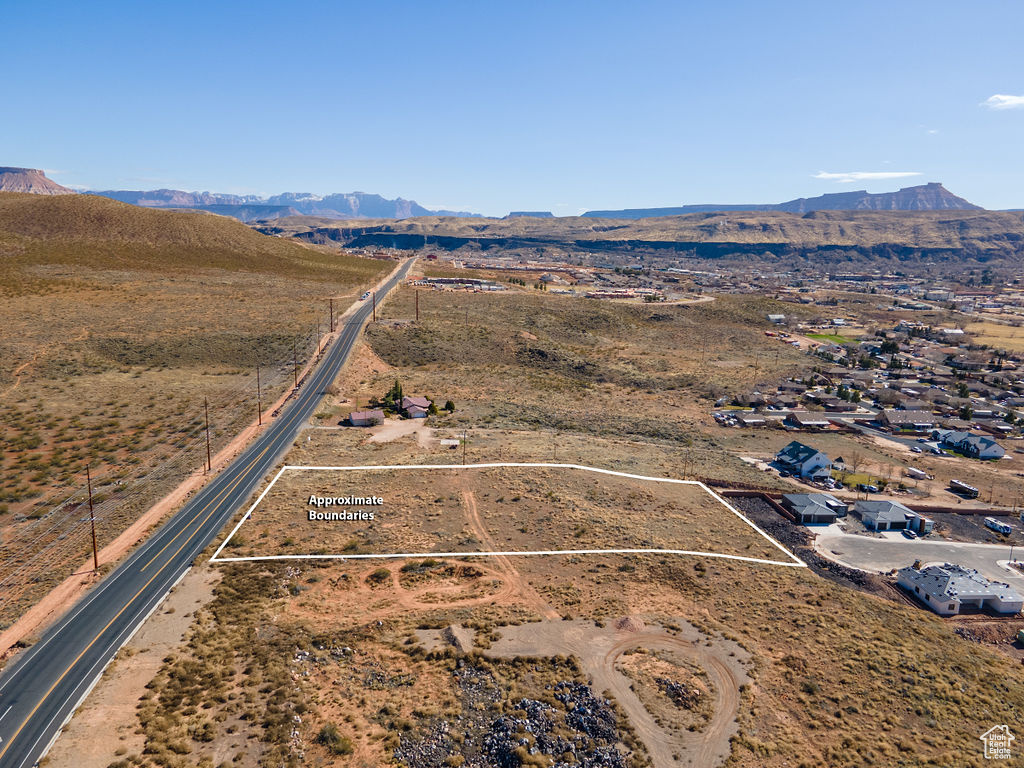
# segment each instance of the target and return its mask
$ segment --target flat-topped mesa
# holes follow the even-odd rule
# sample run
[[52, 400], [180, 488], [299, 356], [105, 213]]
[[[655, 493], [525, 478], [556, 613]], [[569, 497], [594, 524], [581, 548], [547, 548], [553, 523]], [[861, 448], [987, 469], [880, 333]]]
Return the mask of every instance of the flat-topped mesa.
[[0, 192], [8, 192], [47, 195], [56, 195], [77, 194], [74, 190], [65, 187], [47, 178], [43, 170], [14, 167], [0, 167]]

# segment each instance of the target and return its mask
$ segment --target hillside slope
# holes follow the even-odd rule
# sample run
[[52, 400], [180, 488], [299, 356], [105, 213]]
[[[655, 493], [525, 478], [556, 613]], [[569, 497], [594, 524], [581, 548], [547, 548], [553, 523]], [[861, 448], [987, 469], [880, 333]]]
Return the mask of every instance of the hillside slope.
[[0, 193], [0, 275], [5, 276], [0, 292], [7, 293], [17, 288], [29, 273], [26, 268], [38, 269], [43, 264], [63, 264], [76, 267], [145, 269], [160, 272], [177, 272], [200, 268], [238, 270], [323, 281], [360, 282], [379, 272], [379, 264], [335, 253], [323, 253], [283, 239], [265, 236], [232, 219], [200, 213], [147, 209], [91, 195], [45, 196]]
[[[365, 259], [260, 234], [234, 220], [203, 213], [151, 210], [85, 194], [51, 197], [0, 193], [0, 374], [0, 630], [8, 625], [42, 594], [82, 562], [91, 545], [79, 509], [88, 465], [96, 495], [99, 544], [103, 547], [206, 460], [205, 417], [208, 403], [213, 455], [294, 383], [296, 368], [319, 347], [318, 331], [326, 331], [331, 300], [336, 316], [394, 265]], [[13, 575], [24, 556], [37, 556], [30, 570]]]

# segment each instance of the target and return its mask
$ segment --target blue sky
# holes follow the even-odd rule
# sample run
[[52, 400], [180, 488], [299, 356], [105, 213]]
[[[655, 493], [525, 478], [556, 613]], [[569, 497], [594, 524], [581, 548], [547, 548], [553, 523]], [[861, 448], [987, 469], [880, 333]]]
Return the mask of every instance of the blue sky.
[[[1024, 56], [1020, 42], [1024, 4], [1013, 2], [678, 2], [372, 2], [277, 3], [261, 2], [69, 3], [0, 1], [0, 21], [7, 32], [0, 50], [1, 164], [46, 168], [60, 183], [94, 189], [167, 187], [242, 193], [366, 191], [415, 199], [423, 204], [500, 215], [516, 209], [549, 210], [563, 216], [589, 209], [708, 203], [772, 202], [856, 188], [879, 192], [933, 180], [987, 208], [1024, 207]], [[846, 180], [829, 174], [902, 174]]]

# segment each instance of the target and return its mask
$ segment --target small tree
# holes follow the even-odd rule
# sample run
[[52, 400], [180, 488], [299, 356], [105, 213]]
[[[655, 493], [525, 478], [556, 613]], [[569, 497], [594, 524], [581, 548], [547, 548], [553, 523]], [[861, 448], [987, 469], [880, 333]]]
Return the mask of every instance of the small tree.
[[455, 405], [453, 401], [449, 399], [445, 402], [444, 409], [450, 413], [453, 413], [455, 410]]
[[400, 406], [403, 396], [403, 391], [400, 381], [396, 379], [392, 387], [385, 396], [385, 402], [390, 403], [396, 406]]

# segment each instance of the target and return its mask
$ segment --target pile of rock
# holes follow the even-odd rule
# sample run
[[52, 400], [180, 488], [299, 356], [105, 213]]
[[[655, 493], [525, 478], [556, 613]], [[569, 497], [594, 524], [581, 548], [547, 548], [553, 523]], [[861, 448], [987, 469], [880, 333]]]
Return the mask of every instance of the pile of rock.
[[553, 766], [578, 766], [582, 768], [626, 768], [623, 754], [617, 747], [618, 737], [616, 716], [608, 700], [595, 697], [587, 685], [564, 681], [554, 685], [554, 697], [565, 706], [564, 714], [549, 704], [526, 698], [514, 702], [515, 712], [496, 719], [483, 740], [483, 751], [489, 765], [507, 768], [523, 765], [527, 756], [544, 756], [554, 759]]
[[661, 677], [656, 677], [655, 680], [660, 690], [668, 696], [676, 706], [688, 709], [691, 709], [699, 702], [702, 691], [696, 686], [687, 686], [667, 678]]

